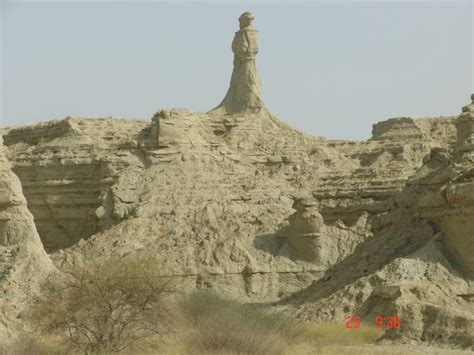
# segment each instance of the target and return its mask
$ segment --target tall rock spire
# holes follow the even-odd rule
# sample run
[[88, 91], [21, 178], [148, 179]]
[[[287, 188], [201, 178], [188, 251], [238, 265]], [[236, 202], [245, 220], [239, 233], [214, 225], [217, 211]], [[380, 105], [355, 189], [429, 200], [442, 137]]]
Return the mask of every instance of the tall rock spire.
[[257, 113], [265, 107], [261, 95], [261, 83], [257, 72], [255, 59], [258, 52], [258, 47], [257, 32], [252, 25], [254, 17], [251, 13], [245, 12], [239, 17], [240, 30], [236, 32], [232, 44], [232, 50], [234, 54], [233, 70], [229, 89], [223, 101], [215, 108], [210, 112], [216, 112], [228, 114], [241, 113]]

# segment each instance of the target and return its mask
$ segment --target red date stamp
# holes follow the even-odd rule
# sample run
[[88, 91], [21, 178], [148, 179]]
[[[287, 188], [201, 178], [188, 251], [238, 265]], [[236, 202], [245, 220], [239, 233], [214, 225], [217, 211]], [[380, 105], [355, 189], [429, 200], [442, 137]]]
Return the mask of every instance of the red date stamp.
[[376, 316], [375, 321], [376, 328], [395, 329], [400, 329], [401, 322], [400, 317], [396, 316], [385, 316], [387, 317], [380, 316]]
[[350, 315], [346, 317], [346, 321], [344, 324], [345, 327], [350, 329], [355, 328], [360, 328], [361, 326], [360, 317], [356, 316], [352, 316]]
[[[400, 329], [401, 321], [399, 316], [375, 316], [375, 324], [376, 328], [383, 329]], [[355, 316], [349, 315], [346, 319], [344, 326], [349, 329], [357, 328], [361, 328], [362, 324], [359, 316]]]

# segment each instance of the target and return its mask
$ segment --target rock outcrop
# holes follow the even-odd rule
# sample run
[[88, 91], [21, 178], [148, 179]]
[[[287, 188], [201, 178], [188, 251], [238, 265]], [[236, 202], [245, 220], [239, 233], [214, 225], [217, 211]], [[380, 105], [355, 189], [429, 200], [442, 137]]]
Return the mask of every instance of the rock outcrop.
[[376, 315], [388, 316], [396, 314], [401, 317], [403, 324], [400, 330], [389, 330], [383, 338], [403, 342], [420, 341], [474, 349], [474, 291], [472, 287], [474, 262], [472, 249], [474, 232], [471, 192], [473, 188], [469, 138], [469, 120], [473, 118], [469, 110], [464, 108], [457, 125], [459, 139], [453, 149], [434, 148], [426, 157], [423, 164], [408, 182], [405, 188], [392, 199], [386, 213], [376, 215], [372, 220], [374, 239], [368, 239], [346, 259], [328, 269], [325, 276], [299, 294], [295, 294], [284, 302], [286, 308], [302, 319], [338, 319], [342, 321], [349, 311], [357, 314], [364, 321], [374, 324]]
[[[331, 141], [303, 134], [283, 123], [266, 111], [255, 114], [218, 115], [195, 114], [182, 110], [162, 110], [155, 115], [151, 123], [108, 119], [91, 120], [73, 119], [8, 130], [5, 136], [14, 170], [21, 179], [29, 205], [36, 218], [42, 240], [49, 248], [58, 265], [71, 256], [90, 259], [114, 256], [134, 257], [148, 255], [160, 258], [165, 273], [181, 281], [184, 289], [212, 287], [227, 295], [253, 301], [275, 301], [309, 287], [312, 283], [330, 285], [345, 273], [337, 270], [361, 254], [360, 269], [350, 264], [349, 269], [368, 275], [400, 256], [415, 252], [432, 237], [432, 228], [415, 221], [402, 228], [393, 222], [387, 211], [396, 211], [397, 197], [405, 194], [408, 184], [447, 164], [456, 146], [456, 119], [403, 120], [411, 126], [422, 127], [416, 136], [389, 125], [379, 125], [377, 138], [366, 142]], [[367, 261], [378, 253], [381, 259], [368, 268]], [[371, 247], [372, 240], [384, 241], [378, 249]], [[313, 319], [321, 319], [318, 312], [306, 312]], [[455, 291], [462, 295], [468, 292], [459, 286]], [[301, 196], [305, 196], [302, 203], [292, 203]], [[356, 304], [345, 304], [347, 312]], [[70, 233], [57, 226], [70, 227]], [[420, 203], [430, 200], [420, 196]], [[379, 238], [382, 230], [387, 239]]]
[[419, 214], [425, 218], [429, 218], [436, 225], [438, 230], [442, 232], [442, 243], [444, 252], [454, 266], [467, 278], [474, 281], [474, 211], [473, 207], [474, 197], [474, 170], [473, 166], [474, 160], [474, 93], [471, 104], [463, 107], [462, 112], [457, 120], [457, 145], [453, 156], [444, 158], [444, 164], [428, 162], [433, 165], [430, 172], [417, 182], [423, 186], [422, 201], [419, 205]]
[[6, 157], [1, 136], [0, 137], [0, 343], [4, 344], [8, 342], [18, 329], [23, 326], [19, 316], [23, 309], [26, 301], [33, 295], [42, 280], [54, 269], [53, 264], [44, 250], [34, 224], [33, 217], [26, 207], [26, 201], [22, 193], [20, 181], [11, 171], [11, 166]]
[[120, 218], [121, 212], [117, 208], [116, 215], [110, 214], [113, 205], [130, 203], [127, 191], [133, 189], [133, 185], [128, 186], [128, 190], [115, 193], [109, 189], [117, 180], [120, 173], [127, 169], [140, 171], [146, 164], [141, 155], [137, 139], [147, 127], [145, 122], [108, 119], [88, 120], [68, 118], [60, 121], [53, 121], [29, 127], [11, 128], [4, 136], [5, 144], [10, 147], [10, 159], [14, 161], [13, 171], [22, 181], [23, 191], [28, 201], [28, 206], [35, 218], [35, 223], [46, 249], [51, 251], [70, 246], [82, 238], [86, 238]]
[[[83, 206], [71, 186], [102, 186], [85, 214], [77, 209], [76, 221], [96, 226], [86, 234], [68, 240], [53, 227], [59, 224], [67, 225], [72, 220], [66, 215], [55, 215], [43, 220], [43, 208], [31, 208], [39, 217], [43, 240], [64, 250], [52, 255], [59, 265], [71, 256], [89, 259], [113, 256], [136, 257], [142, 255], [153, 255], [161, 260], [166, 273], [181, 281], [183, 289], [212, 287], [229, 296], [255, 301], [274, 301], [292, 295], [283, 309], [306, 319], [341, 320], [355, 310], [370, 323], [377, 314], [400, 314], [407, 330], [403, 333], [387, 332], [387, 338], [450, 344], [451, 338], [461, 339], [455, 343], [467, 348], [470, 323], [468, 278], [455, 263], [463, 259], [444, 250], [451, 225], [463, 228], [455, 213], [447, 213], [446, 198], [429, 184], [454, 181], [449, 165], [456, 148], [456, 119], [410, 120], [410, 127], [423, 127], [417, 135], [408, 135], [389, 124], [379, 131], [378, 139], [362, 142], [329, 141], [305, 135], [285, 125], [269, 114], [218, 116], [174, 110], [159, 112], [150, 124], [130, 121], [66, 119], [73, 129], [49, 139], [43, 125], [9, 130], [6, 136], [12, 161], [25, 187], [26, 196], [33, 206], [38, 203], [40, 194], [47, 193], [58, 198], [44, 200], [52, 208]], [[94, 161], [101, 161], [110, 173], [97, 182], [92, 175], [83, 178], [75, 173], [79, 169], [97, 169]], [[445, 339], [434, 336], [444, 322], [457, 325], [447, 329]], [[113, 138], [107, 139], [107, 132], [126, 132]], [[57, 176], [39, 173], [57, 169]], [[65, 125], [61, 120], [48, 126]], [[446, 290], [442, 295], [432, 288]], [[429, 319], [437, 319], [428, 327]], [[43, 186], [52, 186], [43, 192]]]
[[319, 261], [324, 257], [320, 254], [327, 252], [328, 248], [322, 243], [321, 239], [327, 235], [323, 218], [319, 212], [317, 207], [318, 205], [316, 201], [308, 198], [297, 198], [293, 204], [292, 208], [297, 211], [288, 217], [288, 225], [281, 230], [279, 234], [286, 238], [292, 258], [297, 259], [301, 259], [309, 261]]

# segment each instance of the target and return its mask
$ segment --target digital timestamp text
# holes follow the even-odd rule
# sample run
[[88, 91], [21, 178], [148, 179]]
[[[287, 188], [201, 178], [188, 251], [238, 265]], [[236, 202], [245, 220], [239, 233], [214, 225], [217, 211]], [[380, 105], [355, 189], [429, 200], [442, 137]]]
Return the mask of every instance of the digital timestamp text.
[[[375, 324], [376, 328], [383, 329], [400, 329], [401, 323], [400, 317], [396, 316], [375, 316]], [[352, 316], [350, 315], [346, 317], [346, 321], [344, 324], [345, 327], [350, 329], [357, 328], [361, 328], [362, 324], [359, 316]]]

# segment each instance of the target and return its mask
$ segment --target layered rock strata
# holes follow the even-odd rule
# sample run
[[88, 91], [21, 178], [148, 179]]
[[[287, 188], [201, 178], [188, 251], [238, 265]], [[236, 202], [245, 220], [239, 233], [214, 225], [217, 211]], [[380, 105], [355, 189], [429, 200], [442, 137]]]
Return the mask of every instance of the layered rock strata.
[[121, 218], [119, 210], [116, 215], [109, 213], [115, 203], [130, 203], [124, 191], [115, 193], [109, 189], [117, 180], [119, 175], [126, 169], [143, 169], [146, 163], [139, 151], [137, 138], [147, 125], [138, 121], [120, 121], [111, 119], [83, 120], [68, 118], [61, 121], [54, 121], [28, 127], [9, 129], [5, 136], [5, 142], [10, 148], [10, 157], [14, 163], [13, 169], [22, 182], [23, 191], [28, 201], [28, 205], [35, 218], [36, 226], [46, 248], [51, 251], [70, 246], [82, 238], [86, 238]]
[[[418, 137], [410, 141], [387, 125], [383, 139], [361, 142], [330, 141], [305, 135], [287, 126], [268, 113], [225, 116], [194, 114], [182, 110], [162, 111], [154, 117], [151, 126], [141, 122], [106, 119], [102, 120], [70, 119], [11, 130], [6, 135], [14, 168], [22, 181], [30, 208], [35, 216], [43, 242], [49, 250], [58, 250], [72, 245], [95, 234], [90, 243], [97, 246], [103, 242], [104, 254], [118, 253], [118, 244], [108, 248], [109, 239], [105, 235], [114, 234], [131, 223], [122, 236], [124, 244], [121, 253], [134, 254], [136, 247], [128, 244], [147, 245], [144, 249], [160, 253], [161, 243], [177, 242], [173, 250], [185, 245], [195, 250], [190, 255], [189, 265], [180, 258], [174, 259], [172, 252], [169, 256], [170, 273], [188, 275], [193, 284], [205, 283], [211, 284], [222, 275], [235, 290], [230, 293], [262, 299], [273, 299], [308, 285], [331, 265], [348, 255], [363, 240], [372, 235], [370, 216], [387, 210], [391, 198], [402, 190], [406, 182], [419, 166], [432, 147], [449, 147], [455, 127], [453, 120], [445, 120], [454, 130], [441, 128], [437, 121], [427, 120], [426, 124], [410, 119], [409, 124], [431, 126], [432, 137], [423, 131], [425, 143], [420, 144]], [[294, 197], [301, 195], [315, 198], [327, 232], [317, 240], [329, 248], [323, 251], [324, 256], [311, 261], [297, 256], [295, 238], [286, 240], [279, 235], [280, 226], [295, 211], [292, 207]], [[219, 241], [236, 239], [248, 256], [237, 262], [232, 260], [229, 244], [221, 245]], [[135, 229], [138, 220], [156, 233], [140, 235]], [[56, 126], [70, 126], [62, 135], [49, 136]], [[248, 273], [254, 275], [251, 287], [245, 286]], [[211, 237], [212, 241], [199, 248], [200, 241]], [[246, 292], [259, 287], [269, 290], [264, 292]], [[268, 277], [268, 281], [258, 281], [258, 275]], [[215, 252], [225, 256], [213, 258]], [[276, 264], [269, 267], [270, 258]]]

